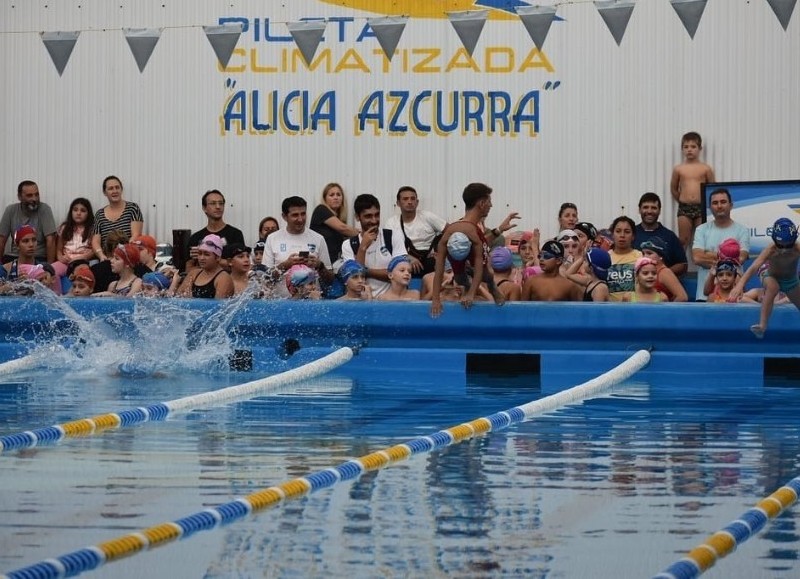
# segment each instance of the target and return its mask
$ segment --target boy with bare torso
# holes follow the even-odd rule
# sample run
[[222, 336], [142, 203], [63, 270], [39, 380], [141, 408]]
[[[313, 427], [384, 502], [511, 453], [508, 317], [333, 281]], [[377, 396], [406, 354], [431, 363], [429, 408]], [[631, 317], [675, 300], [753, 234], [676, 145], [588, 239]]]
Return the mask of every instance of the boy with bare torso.
[[699, 159], [702, 148], [702, 138], [697, 132], [689, 132], [682, 136], [681, 147], [684, 161], [674, 167], [670, 187], [672, 195], [679, 205], [677, 214], [678, 218], [678, 236], [684, 248], [689, 245], [693, 232], [702, 221], [702, 205], [701, 201], [702, 184], [716, 181], [713, 169]]

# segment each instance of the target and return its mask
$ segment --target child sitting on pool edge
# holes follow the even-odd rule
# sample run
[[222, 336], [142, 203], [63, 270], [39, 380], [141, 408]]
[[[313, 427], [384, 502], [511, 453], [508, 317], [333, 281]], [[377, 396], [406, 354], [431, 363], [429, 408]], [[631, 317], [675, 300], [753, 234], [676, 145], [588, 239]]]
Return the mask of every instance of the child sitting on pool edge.
[[90, 267], [86, 263], [76, 267], [70, 277], [72, 285], [66, 295], [70, 297], [88, 297], [93, 293], [95, 284], [95, 277]]
[[392, 258], [387, 267], [387, 271], [391, 287], [377, 298], [378, 301], [411, 301], [420, 299], [420, 291], [408, 288], [412, 277], [411, 262], [407, 255], [399, 255]]
[[171, 284], [171, 280], [164, 274], [160, 272], [147, 272], [142, 278], [142, 286], [139, 295], [147, 297], [164, 297]]
[[775, 298], [780, 291], [784, 292], [789, 299], [800, 310], [800, 281], [797, 274], [798, 262], [800, 258], [800, 246], [797, 242], [798, 233], [796, 225], [789, 218], [780, 218], [774, 223], [771, 233], [773, 244], [766, 247], [752, 263], [731, 292], [731, 300], [738, 299], [742, 294], [747, 281], [765, 264], [769, 264], [763, 273], [761, 279], [764, 290], [761, 306], [759, 323], [754, 325], [749, 328], [758, 339], [763, 338], [770, 317], [772, 313]]

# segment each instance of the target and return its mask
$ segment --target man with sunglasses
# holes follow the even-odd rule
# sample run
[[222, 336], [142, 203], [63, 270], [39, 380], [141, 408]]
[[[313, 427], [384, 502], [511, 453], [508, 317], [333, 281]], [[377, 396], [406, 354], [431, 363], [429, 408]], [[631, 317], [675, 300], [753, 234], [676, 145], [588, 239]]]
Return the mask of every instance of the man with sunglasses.
[[522, 294], [522, 301], [575, 301], [582, 298], [581, 294], [581, 288], [561, 275], [560, 268], [564, 260], [565, 251], [563, 245], [557, 241], [549, 240], [543, 244], [539, 256], [539, 263], [543, 273], [528, 278], [523, 287]]

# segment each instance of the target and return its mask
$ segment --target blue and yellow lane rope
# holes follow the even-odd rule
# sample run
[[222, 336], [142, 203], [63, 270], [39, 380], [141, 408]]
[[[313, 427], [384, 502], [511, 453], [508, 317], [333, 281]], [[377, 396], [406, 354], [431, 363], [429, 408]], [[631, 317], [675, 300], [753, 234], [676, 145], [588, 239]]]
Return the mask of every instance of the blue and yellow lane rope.
[[769, 521], [775, 518], [796, 502], [800, 493], [800, 477], [796, 477], [759, 502], [753, 507], [722, 529], [712, 535], [682, 558], [657, 575], [652, 579], [694, 579], [709, 569], [720, 559], [731, 553], [741, 544], [762, 530]]
[[113, 413], [108, 413], [27, 431], [0, 436], [0, 454], [10, 451], [28, 448], [43, 444], [55, 444], [67, 438], [87, 437], [107, 430], [165, 420], [176, 413], [217, 406], [258, 396], [296, 381], [307, 380], [328, 372], [352, 359], [354, 353], [351, 348], [343, 347], [319, 359], [297, 368], [251, 382], [173, 400]]
[[522, 422], [541, 412], [551, 411], [605, 392], [614, 385], [628, 378], [649, 362], [649, 352], [643, 350], [637, 352], [620, 365], [593, 380], [545, 398], [464, 423], [347, 461], [337, 466], [320, 471], [261, 490], [216, 507], [206, 509], [180, 519], [158, 525], [13, 571], [0, 579], [54, 579], [74, 576], [97, 568], [104, 564], [188, 537], [200, 531], [210, 530], [280, 504], [361, 476], [364, 472], [378, 470], [416, 455], [434, 451], [492, 431], [501, 430], [513, 424]]

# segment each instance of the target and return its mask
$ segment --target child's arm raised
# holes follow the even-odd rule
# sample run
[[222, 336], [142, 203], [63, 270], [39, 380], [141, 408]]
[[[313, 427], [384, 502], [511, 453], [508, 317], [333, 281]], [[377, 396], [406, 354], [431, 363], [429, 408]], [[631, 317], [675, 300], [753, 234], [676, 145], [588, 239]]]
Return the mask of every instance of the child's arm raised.
[[768, 245], [759, 255], [736, 283], [730, 293], [729, 301], [735, 301], [742, 295], [744, 287], [749, 280], [769, 258], [774, 253], [775, 247], [774, 245]]

